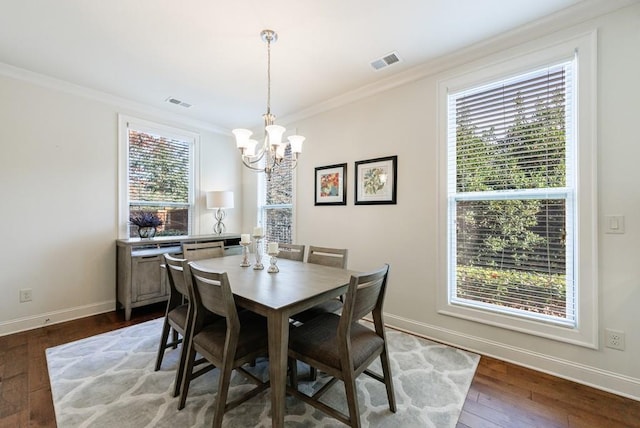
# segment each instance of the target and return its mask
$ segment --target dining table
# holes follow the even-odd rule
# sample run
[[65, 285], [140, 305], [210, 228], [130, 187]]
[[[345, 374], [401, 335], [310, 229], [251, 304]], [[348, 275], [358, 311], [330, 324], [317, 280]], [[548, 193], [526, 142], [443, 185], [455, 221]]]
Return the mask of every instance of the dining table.
[[255, 269], [251, 266], [242, 267], [243, 255], [232, 255], [217, 258], [198, 260], [193, 263], [205, 269], [227, 273], [236, 304], [266, 317], [268, 325], [268, 346], [272, 417], [272, 427], [283, 427], [285, 414], [288, 345], [290, 324], [289, 320], [291, 315], [303, 311], [329, 299], [337, 297], [346, 292], [351, 276], [358, 273], [351, 270], [285, 259], [277, 259], [278, 272], [268, 273], [269, 260], [263, 270]]

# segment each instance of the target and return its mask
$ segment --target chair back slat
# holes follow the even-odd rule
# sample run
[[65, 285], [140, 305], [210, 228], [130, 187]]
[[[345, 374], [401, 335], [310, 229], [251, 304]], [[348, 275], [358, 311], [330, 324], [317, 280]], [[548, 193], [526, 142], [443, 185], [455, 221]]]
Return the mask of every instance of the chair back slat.
[[183, 243], [182, 245], [183, 257], [188, 260], [191, 261], [220, 257], [224, 256], [224, 241], [213, 241], [215, 242], [193, 243]]
[[278, 246], [279, 251], [278, 254], [278, 258], [299, 261], [303, 261], [305, 253], [305, 245], [292, 244], [288, 243], [279, 243]]
[[196, 317], [203, 308], [207, 311], [225, 317], [229, 321], [237, 323], [238, 318], [235, 303], [226, 272], [217, 272], [204, 270], [196, 266], [191, 261], [189, 265], [194, 294], [194, 302], [196, 306]]
[[190, 291], [187, 286], [185, 279], [183, 267], [183, 263], [185, 259], [175, 257], [168, 254], [164, 254], [165, 264], [170, 287], [182, 295], [188, 298], [190, 297]]
[[309, 246], [307, 262], [331, 267], [346, 268], [347, 263], [348, 249], [337, 249], [325, 247]]
[[352, 276], [345, 299], [341, 322], [345, 326], [362, 318], [373, 311], [382, 311], [382, 307], [384, 300], [384, 296], [389, 267], [389, 265], [385, 265], [384, 267], [376, 271]]

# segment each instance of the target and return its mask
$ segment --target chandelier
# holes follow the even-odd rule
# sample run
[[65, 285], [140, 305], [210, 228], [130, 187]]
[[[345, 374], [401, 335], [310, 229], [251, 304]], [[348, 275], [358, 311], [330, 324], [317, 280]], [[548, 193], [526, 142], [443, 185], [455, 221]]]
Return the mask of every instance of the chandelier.
[[[297, 165], [298, 156], [302, 151], [302, 144], [306, 137], [298, 135], [288, 136], [288, 143], [281, 140], [287, 128], [274, 124], [275, 118], [270, 109], [271, 87], [271, 44], [277, 42], [277, 33], [271, 30], [265, 29], [260, 34], [262, 39], [267, 45], [267, 107], [266, 112], [263, 116], [264, 122], [264, 137], [262, 145], [258, 146], [259, 142], [251, 137], [253, 132], [247, 129], [237, 129], [231, 130], [236, 139], [236, 144], [241, 154], [242, 163], [248, 168], [252, 170], [265, 173], [269, 177], [274, 168], [283, 166], [283, 160], [290, 160], [286, 164], [293, 170]], [[287, 145], [291, 147], [287, 157]]]

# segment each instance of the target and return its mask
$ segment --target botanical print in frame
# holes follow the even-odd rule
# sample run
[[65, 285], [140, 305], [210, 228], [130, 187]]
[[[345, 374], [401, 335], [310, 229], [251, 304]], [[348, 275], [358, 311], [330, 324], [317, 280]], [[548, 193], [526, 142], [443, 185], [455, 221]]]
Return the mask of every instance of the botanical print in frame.
[[315, 205], [346, 205], [346, 185], [347, 163], [339, 164], [315, 168]]
[[361, 205], [384, 204], [396, 204], [397, 184], [397, 156], [385, 157], [355, 162], [355, 205]]

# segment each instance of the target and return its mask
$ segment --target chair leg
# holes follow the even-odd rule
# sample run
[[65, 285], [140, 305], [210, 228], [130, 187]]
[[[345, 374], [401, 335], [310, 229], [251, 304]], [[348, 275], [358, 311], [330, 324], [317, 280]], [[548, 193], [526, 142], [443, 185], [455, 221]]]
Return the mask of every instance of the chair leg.
[[289, 360], [290, 376], [290, 383], [292, 387], [293, 388], [297, 390], [298, 386], [297, 371], [297, 360], [289, 357], [288, 362]]
[[230, 380], [233, 369], [230, 364], [224, 364], [224, 370], [221, 370], [217, 394], [215, 398], [213, 428], [220, 428], [222, 425], [228, 394], [230, 384]]
[[173, 336], [173, 340], [174, 346], [173, 344], [173, 349], [176, 349], [178, 344], [178, 332], [174, 329], [172, 329], [172, 334], [173, 332], [172, 338]]
[[353, 372], [347, 371], [347, 373], [344, 373], [344, 377], [343, 382], [344, 382], [347, 401], [349, 416], [351, 423], [352, 428], [361, 428], [356, 384]]
[[173, 396], [176, 397], [179, 395], [182, 387], [182, 382], [185, 376], [185, 368], [187, 364], [188, 354], [188, 348], [187, 338], [190, 331], [186, 330], [184, 335], [179, 363], [176, 373]]
[[158, 371], [160, 369], [164, 354], [169, 334], [170, 326], [166, 317], [165, 318], [159, 346], [157, 358], [155, 367], [155, 371]]
[[186, 365], [182, 377], [182, 385], [180, 389], [180, 398], [178, 408], [178, 410], [182, 410], [185, 406], [186, 400], [191, 379], [193, 371], [194, 364], [196, 356], [196, 351], [190, 345], [187, 354], [187, 358]]
[[309, 380], [314, 381], [317, 379], [317, 369], [314, 367], [310, 365], [309, 368]]
[[382, 354], [380, 356], [383, 373], [384, 381], [386, 389], [390, 410], [394, 413], [396, 412], [396, 406], [395, 395], [389, 360], [387, 348], [385, 343]]

